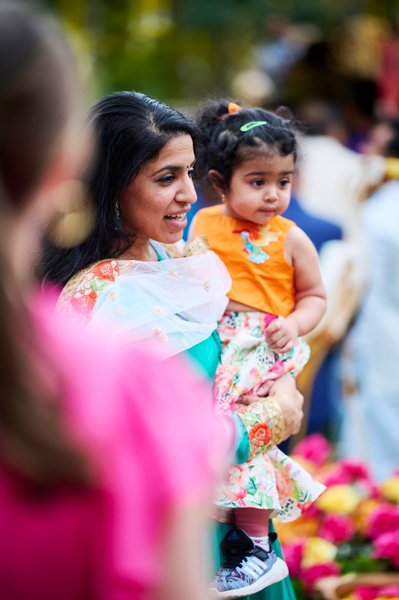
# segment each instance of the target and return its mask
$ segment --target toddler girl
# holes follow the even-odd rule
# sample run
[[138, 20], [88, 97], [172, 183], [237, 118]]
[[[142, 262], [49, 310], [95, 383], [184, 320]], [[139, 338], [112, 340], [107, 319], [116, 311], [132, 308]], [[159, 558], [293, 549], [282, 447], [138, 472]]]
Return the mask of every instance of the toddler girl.
[[[207, 103], [199, 114], [198, 124], [204, 138], [202, 147], [197, 151], [197, 173], [206, 177], [221, 196], [223, 204], [200, 210], [194, 218], [189, 237], [206, 236], [209, 246], [225, 263], [232, 279], [229, 304], [218, 328], [223, 345], [222, 360], [215, 379], [215, 393], [220, 410], [237, 412], [244, 409], [238, 400], [245, 394], [255, 394], [258, 387], [289, 372], [295, 376], [303, 367], [309, 357], [309, 347], [297, 337], [309, 333], [319, 322], [324, 313], [326, 301], [316, 250], [306, 234], [292, 222], [281, 216], [288, 206], [297, 153], [297, 143], [293, 122], [260, 108], [243, 108], [227, 101]], [[228, 533], [222, 544], [226, 560], [216, 575], [213, 586], [217, 596], [233, 598], [252, 594], [284, 578], [288, 572], [286, 564], [273, 553], [268, 533], [269, 518], [275, 515], [282, 521], [292, 520], [300, 516], [305, 508], [319, 496], [324, 487], [315, 481], [297, 464], [275, 446], [266, 452], [252, 457], [244, 465], [232, 465], [221, 486], [216, 503], [225, 512], [233, 508], [236, 529]], [[271, 435], [266, 423], [253, 429], [252, 435], [259, 439], [259, 445], [269, 446]]]

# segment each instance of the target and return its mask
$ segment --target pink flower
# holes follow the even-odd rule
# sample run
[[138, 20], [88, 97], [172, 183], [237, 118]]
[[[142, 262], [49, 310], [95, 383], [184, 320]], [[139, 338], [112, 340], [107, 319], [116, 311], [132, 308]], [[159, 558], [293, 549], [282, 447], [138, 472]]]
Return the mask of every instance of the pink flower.
[[378, 484], [372, 481], [372, 480], [368, 480], [363, 482], [364, 487], [365, 491], [365, 495], [369, 498], [379, 498], [381, 495]]
[[342, 460], [333, 467], [328, 473], [324, 480], [324, 484], [328, 486], [340, 484], [349, 484], [360, 481], [369, 484], [370, 480], [369, 474], [366, 466], [361, 461], [347, 460]]
[[293, 451], [293, 455], [299, 456], [316, 465], [317, 466], [321, 466], [326, 462], [331, 450], [331, 445], [321, 434], [313, 434], [308, 436], [296, 445]]
[[341, 469], [339, 464], [336, 464], [329, 470], [323, 479], [323, 483], [327, 486], [331, 486], [345, 484], [351, 484], [351, 479], [350, 475]]
[[395, 599], [399, 597], [399, 585], [390, 585], [388, 586], [379, 587], [371, 586], [363, 586], [356, 588], [355, 593], [356, 598], [359, 598], [359, 600], [373, 600], [378, 597], [389, 598], [395, 598]]
[[377, 538], [374, 543], [374, 547], [373, 556], [377, 558], [385, 558], [391, 561], [394, 567], [399, 568], [399, 536], [398, 532], [393, 532], [391, 533], [386, 533]]
[[384, 598], [399, 598], [399, 585], [387, 585], [379, 589], [379, 595], [383, 597]]
[[301, 578], [308, 593], [311, 591], [316, 581], [324, 577], [332, 576], [336, 576], [340, 574], [340, 568], [338, 564], [334, 562], [329, 563], [315, 564], [303, 570], [302, 573]]
[[360, 461], [346, 459], [340, 461], [340, 466], [343, 472], [347, 473], [351, 478], [352, 481], [361, 480], [370, 480], [370, 474], [368, 469], [366, 465]]
[[399, 506], [388, 504], [382, 504], [375, 509], [370, 516], [366, 534], [373, 539], [378, 537], [382, 534], [395, 531], [399, 531]]
[[373, 557], [378, 558], [385, 558], [391, 561], [394, 567], [399, 568], [399, 530], [395, 530], [397, 531], [382, 534], [377, 538], [373, 541], [374, 548], [372, 553]]
[[350, 518], [346, 515], [332, 514], [328, 514], [324, 518], [319, 531], [319, 535], [323, 538], [335, 544], [339, 544], [348, 540], [351, 539], [355, 532], [355, 528]]
[[379, 596], [383, 597], [394, 598], [396, 599], [399, 598], [399, 585], [388, 585], [390, 586], [385, 586], [380, 588], [379, 591]]
[[310, 506], [305, 509], [304, 514], [307, 518], [311, 518], [320, 519], [323, 513], [322, 512], [317, 506], [314, 502]]
[[356, 598], [359, 598], [359, 600], [374, 600], [378, 594], [378, 588], [371, 586], [363, 586], [356, 588], [355, 592]]
[[301, 563], [303, 555], [303, 551], [305, 542], [302, 538], [284, 546], [283, 551], [284, 557], [289, 568], [290, 576], [295, 577], [299, 577], [301, 572]]

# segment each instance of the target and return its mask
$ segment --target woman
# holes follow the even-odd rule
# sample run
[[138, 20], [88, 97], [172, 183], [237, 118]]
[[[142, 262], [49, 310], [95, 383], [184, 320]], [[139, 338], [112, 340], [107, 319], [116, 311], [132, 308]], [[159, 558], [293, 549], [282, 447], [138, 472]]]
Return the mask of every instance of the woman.
[[[110, 95], [99, 101], [92, 110], [91, 119], [97, 145], [97, 153], [86, 181], [95, 205], [97, 217], [93, 232], [82, 245], [66, 250], [49, 248], [43, 270], [47, 277], [60, 283], [68, 282], [64, 288], [59, 303], [59, 308], [81, 322], [92, 323], [99, 320], [129, 337], [158, 339], [165, 349], [166, 356], [179, 352], [185, 347], [213, 379], [221, 348], [217, 336], [209, 332], [216, 328], [216, 320], [224, 309], [226, 286], [224, 269], [210, 254], [170, 261], [162, 244], [174, 244], [180, 240], [186, 223], [186, 214], [196, 197], [192, 181], [195, 135], [193, 125], [178, 112], [141, 94], [124, 92]], [[295, 388], [291, 379], [281, 379], [272, 390], [266, 403], [257, 399], [236, 423], [241, 434], [240, 458], [245, 461], [250, 449], [255, 452], [263, 451], [269, 447], [260, 445], [256, 432], [260, 425], [272, 432], [271, 442], [276, 443], [297, 430], [301, 418]], [[210, 315], [211, 302], [208, 306], [201, 296], [203, 287], [216, 291], [214, 300], [219, 299], [219, 308]], [[274, 587], [276, 597], [294, 597], [288, 580]], [[170, 287], [165, 279], [172, 273], [181, 280], [172, 279], [175, 296], [169, 296]], [[258, 597], [273, 598], [273, 587]], [[204, 329], [202, 319], [209, 317]], [[185, 331], [182, 343], [180, 331]]]
[[[1, 432], [0, 455], [0, 595], [8, 600], [119, 600], [204, 599], [207, 590], [199, 567], [201, 555], [198, 532], [207, 525], [203, 512], [212, 492], [213, 468], [209, 463], [220, 455], [209, 457], [208, 448], [215, 421], [207, 387], [179, 361], [161, 364], [152, 352], [110, 342], [104, 345], [100, 333], [81, 333], [54, 314], [54, 306], [35, 292], [31, 274], [42, 231], [72, 177], [79, 177], [77, 165], [86, 163], [86, 134], [77, 128], [77, 98], [74, 66], [59, 31], [18, 3], [0, 4], [0, 202], [1, 217], [0, 275], [0, 422]], [[143, 398], [150, 399], [159, 423], [154, 423], [143, 406]], [[217, 430], [220, 441], [228, 447], [232, 436], [227, 428]], [[174, 394], [173, 408], [169, 404], [169, 391]], [[178, 428], [179, 418], [187, 427]]]

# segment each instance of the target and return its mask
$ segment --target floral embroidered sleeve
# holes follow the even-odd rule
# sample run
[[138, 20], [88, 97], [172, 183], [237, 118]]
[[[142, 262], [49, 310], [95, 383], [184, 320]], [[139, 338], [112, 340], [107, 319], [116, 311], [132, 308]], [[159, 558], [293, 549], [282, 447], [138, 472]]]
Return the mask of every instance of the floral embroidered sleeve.
[[269, 397], [258, 402], [254, 403], [239, 410], [238, 413], [245, 428], [248, 436], [250, 448], [250, 458], [258, 454], [262, 454], [266, 452], [276, 445], [283, 441], [285, 432], [284, 421], [281, 409], [278, 403], [275, 399]]
[[119, 273], [120, 268], [118, 262], [114, 260], [109, 260], [105, 261], [101, 261], [78, 273], [66, 284], [62, 291], [57, 304], [57, 311], [65, 313], [71, 318], [85, 324], [90, 320], [92, 312], [99, 296], [107, 286], [115, 282], [115, 278]]

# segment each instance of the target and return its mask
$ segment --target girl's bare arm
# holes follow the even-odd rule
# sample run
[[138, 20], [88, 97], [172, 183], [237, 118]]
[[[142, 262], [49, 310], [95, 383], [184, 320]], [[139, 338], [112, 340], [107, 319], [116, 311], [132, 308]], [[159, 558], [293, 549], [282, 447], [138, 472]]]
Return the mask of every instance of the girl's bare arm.
[[287, 260], [294, 265], [295, 305], [293, 312], [284, 319], [279, 319], [270, 324], [266, 331], [267, 340], [272, 349], [278, 352], [285, 352], [292, 348], [295, 338], [310, 332], [318, 325], [326, 310], [326, 294], [321, 275], [318, 254], [313, 244], [306, 234], [298, 227], [293, 227], [287, 236], [285, 251]]

